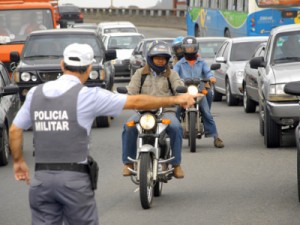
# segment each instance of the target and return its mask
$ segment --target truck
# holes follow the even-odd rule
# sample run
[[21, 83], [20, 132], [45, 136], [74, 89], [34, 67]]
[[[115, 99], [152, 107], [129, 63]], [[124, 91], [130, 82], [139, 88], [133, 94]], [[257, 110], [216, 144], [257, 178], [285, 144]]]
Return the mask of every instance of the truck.
[[36, 30], [47, 29], [52, 29], [56, 28], [56, 9], [59, 1], [47, 0], [0, 0], [0, 61], [2, 61], [7, 69], [11, 74], [13, 70], [16, 66], [14, 63], [11, 63], [10, 56], [10, 52], [16, 51], [21, 54], [25, 41], [29, 33]]

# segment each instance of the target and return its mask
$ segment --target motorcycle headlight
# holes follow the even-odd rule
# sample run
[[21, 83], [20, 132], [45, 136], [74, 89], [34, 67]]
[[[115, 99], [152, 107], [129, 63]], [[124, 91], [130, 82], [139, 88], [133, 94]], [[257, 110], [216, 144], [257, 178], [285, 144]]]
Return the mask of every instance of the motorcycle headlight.
[[141, 127], [145, 130], [150, 130], [154, 128], [156, 124], [156, 120], [154, 116], [151, 114], [145, 114], [141, 116], [140, 121], [140, 123], [139, 121]]
[[99, 76], [97, 71], [91, 71], [89, 75], [89, 78], [93, 80], [97, 79], [98, 77]]
[[196, 95], [198, 92], [198, 88], [196, 86], [192, 85], [191, 85], [189, 86], [188, 87], [188, 93], [191, 95]]
[[26, 82], [30, 81], [31, 76], [30, 73], [26, 72], [23, 72], [21, 75], [21, 79]]

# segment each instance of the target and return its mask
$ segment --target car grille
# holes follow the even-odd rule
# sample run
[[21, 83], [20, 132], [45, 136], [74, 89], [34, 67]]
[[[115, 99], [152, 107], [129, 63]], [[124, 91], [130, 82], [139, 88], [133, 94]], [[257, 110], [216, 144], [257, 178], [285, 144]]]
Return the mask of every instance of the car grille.
[[45, 82], [53, 80], [55, 80], [61, 76], [62, 74], [62, 72], [60, 71], [41, 71], [43, 72], [39, 72], [39, 76], [42, 81]]
[[129, 65], [130, 61], [129, 59], [125, 59], [124, 61], [123, 59], [123, 64], [128, 65]]
[[61, 19], [72, 20], [79, 19], [80, 17], [79, 18], [79, 13], [77, 14], [73, 14], [69, 13], [71, 14], [63, 14], [61, 15]]

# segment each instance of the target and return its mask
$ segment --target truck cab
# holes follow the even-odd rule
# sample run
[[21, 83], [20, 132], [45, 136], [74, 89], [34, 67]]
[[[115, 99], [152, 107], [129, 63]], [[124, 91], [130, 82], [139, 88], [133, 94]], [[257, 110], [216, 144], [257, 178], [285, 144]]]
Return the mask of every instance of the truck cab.
[[22, 49], [25, 41], [27, 37], [31, 32], [36, 30], [51, 29], [56, 28], [56, 21], [54, 8], [53, 1], [47, 0], [9, 0], [11, 1], [4, 0], [0, 0], [0, 61], [2, 61], [9, 72], [11, 73], [15, 66], [10, 63], [10, 52], [17, 51], [21, 54]]

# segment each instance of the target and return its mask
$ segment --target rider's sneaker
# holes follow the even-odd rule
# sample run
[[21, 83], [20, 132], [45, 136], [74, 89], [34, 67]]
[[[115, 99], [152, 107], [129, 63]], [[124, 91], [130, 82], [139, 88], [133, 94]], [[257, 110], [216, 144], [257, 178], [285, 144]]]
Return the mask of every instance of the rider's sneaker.
[[220, 138], [216, 138], [214, 141], [214, 146], [217, 148], [223, 148], [224, 147], [224, 143], [223, 142]]
[[180, 179], [184, 178], [184, 173], [180, 165], [176, 165], [175, 167], [174, 165], [174, 169], [173, 174], [175, 178]]
[[123, 176], [131, 176], [131, 171], [127, 168], [133, 169], [133, 164], [129, 164], [131, 163], [127, 164], [124, 164], [123, 171]]

